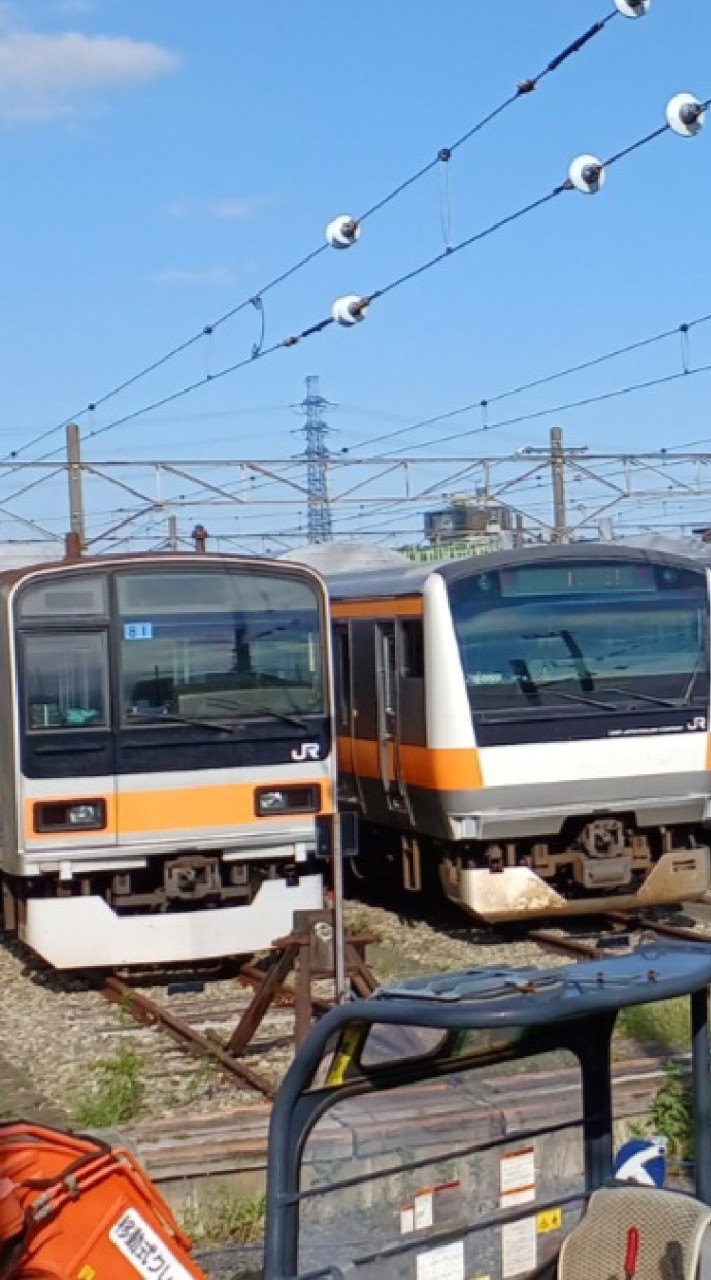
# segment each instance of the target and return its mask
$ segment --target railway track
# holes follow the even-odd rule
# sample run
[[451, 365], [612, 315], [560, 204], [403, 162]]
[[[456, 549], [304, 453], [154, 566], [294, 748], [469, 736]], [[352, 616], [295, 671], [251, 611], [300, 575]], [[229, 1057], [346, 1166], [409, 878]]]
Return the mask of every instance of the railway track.
[[[261, 1185], [265, 1168], [267, 1129], [273, 1095], [293, 1053], [293, 1009], [287, 996], [273, 1005], [257, 1042], [239, 1059], [225, 1051], [235, 1024], [251, 998], [251, 990], [236, 981], [237, 964], [191, 974], [133, 977], [117, 973], [91, 981], [45, 972], [14, 941], [0, 950], [0, 971], [9, 1016], [4, 1051], [19, 1075], [61, 1105], [65, 1096], [63, 1087], [52, 1088], [53, 1064], [85, 1052], [84, 1080], [91, 1080], [92, 1065], [126, 1044], [137, 1054], [145, 1087], [141, 1113], [121, 1125], [121, 1133], [176, 1208], [193, 1204], [225, 1178], [236, 1195], [251, 1196]], [[633, 946], [644, 929], [656, 936], [711, 942], [711, 905], [689, 908], [697, 917], [693, 929], [688, 916], [622, 918], [612, 913], [585, 926], [576, 920], [540, 928], [476, 931], [454, 913], [439, 913], [435, 926], [417, 916], [349, 902], [349, 927], [373, 932], [380, 938], [368, 957], [378, 979], [385, 982], [418, 972], [503, 964], [525, 967], [595, 958]], [[664, 1076], [663, 1061], [670, 1052], [646, 1058], [640, 1044], [633, 1059], [619, 1063], [616, 1108], [623, 1120], [646, 1112]], [[506, 1111], [528, 1106], [525, 1090], [517, 1096], [513, 1085], [496, 1103]], [[532, 1086], [530, 1102], [540, 1109], [550, 1101]], [[318, 990], [317, 1012], [326, 1006], [330, 991]], [[564, 1078], [555, 1083], [565, 1097]]]
[[[116, 1005], [143, 1027], [160, 1029], [181, 1049], [210, 1063], [227, 1079], [269, 1101], [274, 1097], [277, 1085], [274, 1077], [252, 1067], [239, 1055], [230, 1051], [230, 1036], [216, 1033], [213, 1029], [198, 1030], [193, 1022], [144, 993], [121, 974], [112, 974], [102, 979], [100, 990], [105, 1000]], [[568, 959], [595, 959], [629, 950], [645, 935], [711, 944], [711, 912], [694, 927], [673, 924], [656, 917], [630, 917], [611, 912], [597, 921], [602, 928], [582, 936], [578, 926], [527, 929], [521, 942], [547, 954]], [[313, 1014], [318, 1016], [331, 1006], [333, 1000], [323, 996], [322, 989], [311, 993]], [[242, 984], [254, 987], [262, 972], [253, 965], [244, 965]], [[293, 1007], [294, 997], [287, 986], [279, 993], [277, 1007]], [[290, 1038], [288, 1032], [272, 1039], [272, 1044], [288, 1049]], [[219, 1011], [224, 1021], [224, 1005], [220, 1005]], [[239, 1006], [235, 997], [235, 1020]], [[203, 1016], [210, 1012], [203, 1007]]]
[[711, 945], [711, 916], [705, 929], [703, 920], [698, 920], [696, 928], [671, 924], [654, 916], [627, 916], [621, 913], [611, 912], [602, 918], [602, 923], [607, 924], [607, 931], [598, 936], [594, 942], [555, 930], [531, 929], [526, 936], [544, 950], [575, 959], [592, 959], [615, 954], [631, 949], [643, 935]]
[[123, 978], [117, 975], [109, 975], [104, 979], [101, 991], [107, 1002], [116, 1004], [143, 1026], [158, 1028], [166, 1033], [181, 1047], [190, 1053], [201, 1055], [205, 1060], [212, 1061], [224, 1073], [269, 1099], [274, 1096], [275, 1086], [264, 1076], [226, 1051], [216, 1038], [198, 1030], [187, 1021], [133, 987]]
[[[6, 1114], [36, 1113], [41, 1099], [47, 1119], [60, 1123], [119, 1124], [163, 1120], [176, 1131], [213, 1120], [219, 1125], [245, 1109], [267, 1107], [293, 1056], [294, 1012], [285, 998], [272, 1004], [256, 1038], [239, 1057], [227, 1052], [226, 1047], [254, 992], [236, 981], [237, 966], [167, 975], [68, 975], [49, 970], [12, 938], [4, 937], [0, 949], [0, 981], [3, 987], [4, 1038], [0, 1050], [0, 1087], [5, 1080]], [[690, 909], [697, 917], [696, 924], [682, 916], [637, 920], [599, 919], [584, 934], [582, 923], [562, 922], [533, 929], [478, 930], [453, 912], [429, 923], [417, 913], [350, 901], [347, 905], [348, 927], [377, 935], [367, 958], [379, 982], [389, 982], [420, 973], [494, 965], [553, 966], [578, 958], [592, 958], [635, 942], [643, 926], [665, 936], [711, 940], [711, 908], [703, 904]], [[77, 1119], [76, 1100], [92, 1099], [106, 1078], [105, 1065], [123, 1072], [126, 1061], [139, 1085], [139, 1109], [123, 1120], [115, 1116], [103, 1122]], [[328, 984], [316, 991], [319, 1014], [332, 996]]]

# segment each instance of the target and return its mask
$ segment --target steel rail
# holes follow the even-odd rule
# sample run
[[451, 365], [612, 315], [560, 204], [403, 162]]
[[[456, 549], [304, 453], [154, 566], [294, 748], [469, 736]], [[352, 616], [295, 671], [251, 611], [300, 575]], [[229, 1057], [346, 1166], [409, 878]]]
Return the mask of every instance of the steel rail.
[[186, 1022], [133, 988], [118, 975], [109, 975], [103, 981], [101, 993], [108, 1002], [117, 1004], [142, 1025], [151, 1027], [158, 1026], [165, 1031], [183, 1048], [216, 1061], [223, 1071], [271, 1100], [277, 1090], [265, 1077], [246, 1066], [223, 1049], [220, 1045], [196, 1030]]

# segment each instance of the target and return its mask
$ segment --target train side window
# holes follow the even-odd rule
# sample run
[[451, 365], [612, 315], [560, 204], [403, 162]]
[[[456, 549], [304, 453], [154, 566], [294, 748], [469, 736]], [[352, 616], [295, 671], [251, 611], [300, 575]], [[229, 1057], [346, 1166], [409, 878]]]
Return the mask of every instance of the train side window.
[[350, 637], [348, 627], [343, 626], [335, 628], [334, 635], [334, 640], [336, 652], [335, 671], [336, 693], [336, 707], [339, 727], [349, 727], [351, 722], [352, 708], [350, 669]]
[[24, 637], [24, 700], [26, 729], [32, 733], [56, 730], [106, 728], [108, 723], [108, 661], [107, 638], [104, 633], [58, 632], [51, 634], [29, 634]]
[[407, 678], [422, 679], [424, 675], [424, 645], [422, 620], [418, 619], [401, 620], [402, 654], [402, 675]]

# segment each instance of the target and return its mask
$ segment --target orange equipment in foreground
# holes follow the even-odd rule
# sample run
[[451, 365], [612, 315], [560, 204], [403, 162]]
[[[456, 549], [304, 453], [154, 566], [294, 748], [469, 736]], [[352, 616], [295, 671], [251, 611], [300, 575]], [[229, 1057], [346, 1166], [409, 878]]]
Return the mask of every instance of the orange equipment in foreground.
[[0, 1280], [113, 1280], [205, 1280], [204, 1274], [190, 1256], [190, 1241], [177, 1224], [168, 1206], [126, 1149], [114, 1148], [93, 1137], [79, 1136], [22, 1122], [0, 1125]]

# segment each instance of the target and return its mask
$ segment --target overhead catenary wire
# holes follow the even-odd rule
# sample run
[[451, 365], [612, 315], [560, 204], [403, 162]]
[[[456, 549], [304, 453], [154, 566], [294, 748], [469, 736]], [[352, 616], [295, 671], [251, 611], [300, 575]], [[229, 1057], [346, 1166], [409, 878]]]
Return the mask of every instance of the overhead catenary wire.
[[[651, 346], [678, 335], [686, 336], [691, 329], [711, 322], [711, 313], [707, 313], [692, 320], [621, 346], [526, 382], [517, 384], [494, 395], [484, 396], [456, 408], [432, 415], [391, 431], [368, 437], [349, 448], [348, 452], [392, 440], [404, 435], [410, 438], [414, 432], [475, 410], [485, 410], [496, 404], [519, 395], [602, 365], [613, 360]], [[492, 424], [480, 429], [493, 430], [505, 424]]]
[[[70, 424], [93, 412], [210, 336], [219, 328], [252, 306], [260, 313], [261, 339], [252, 352], [252, 357], [261, 354], [264, 336], [264, 317], [262, 301], [266, 295], [295, 275], [329, 249], [328, 243], [322, 242], [215, 319], [205, 324], [196, 332], [115, 385], [106, 392], [83, 405], [56, 425], [41, 432], [0, 460], [9, 461], [63, 430]], [[449, 145], [440, 148], [434, 157], [365, 209], [356, 219], [361, 224], [392, 203], [437, 167], [450, 162], [454, 154], [484, 130], [516, 102], [531, 95], [541, 82], [557, 70], [606, 28], [620, 14], [616, 7], [572, 40], [535, 75], [519, 81], [515, 90], [471, 126]]]
[[[687, 337], [692, 330], [711, 322], [711, 311], [690, 320], [567, 366], [523, 383], [518, 383], [495, 394], [482, 397], [455, 408], [438, 413], [378, 435], [369, 437], [348, 448], [349, 452], [405, 436], [411, 437], [414, 432], [478, 409], [485, 409], [503, 401], [601, 365], [677, 336]], [[128, 423], [136, 417], [164, 406], [190, 394], [192, 390], [232, 373], [253, 361], [244, 360], [211, 374], [172, 393], [151, 405], [132, 412], [88, 433], [85, 438], [89, 439]], [[526, 415], [496, 423], [489, 423], [476, 430], [491, 431], [526, 420]], [[42, 454], [37, 461], [44, 461], [63, 453], [63, 447]], [[281, 344], [277, 343], [263, 353], [264, 357], [278, 350]], [[688, 368], [688, 355], [681, 375], [694, 372], [693, 368]], [[625, 394], [626, 390], [622, 389], [611, 394]], [[576, 407], [581, 401], [563, 407]], [[353, 409], [354, 414], [365, 411]]]
[[[356, 309], [361, 316], [373, 302], [385, 297], [456, 255], [551, 202], [562, 194], [575, 188], [569, 176], [549, 192], [529, 202], [513, 212], [501, 218], [412, 268], [386, 284], [357, 300]], [[598, 167], [605, 171], [672, 130], [672, 125], [667, 122], [614, 153]], [[292, 337], [284, 340], [284, 345], [290, 346], [338, 321], [334, 314]], [[700, 106], [701, 111], [706, 111], [711, 103], [711, 99], [706, 99]]]
[[[547, 418], [579, 408], [610, 401], [686, 379], [690, 379], [711, 372], [711, 362], [692, 368], [685, 367], [678, 372], [623, 385], [608, 391], [526, 413], [448, 435], [437, 439], [438, 446], [456, 440], [489, 433], [495, 430], [543, 418]], [[393, 459], [404, 453], [410, 459], [413, 453], [429, 446], [431, 441], [410, 443], [407, 447], [393, 451], [379, 458], [380, 465], [385, 465]], [[428, 425], [433, 421], [445, 419], [477, 406], [476, 402], [472, 405], [425, 420]], [[411, 424], [410, 434], [416, 429], [419, 424]], [[334, 459], [332, 464], [334, 468], [338, 466], [338, 460]], [[702, 317], [699, 322], [704, 322], [711, 317]], [[672, 457], [676, 456], [669, 450], [665, 450]], [[703, 440], [690, 443], [703, 443]], [[478, 460], [472, 459], [473, 465]]]
[[554, 72], [575, 53], [579, 51], [604, 29], [611, 20], [619, 15], [616, 9], [592, 24], [576, 39], [572, 41], [536, 75], [519, 81], [515, 90], [452, 143], [439, 149], [436, 156], [404, 180], [390, 192], [364, 211], [356, 220], [361, 223], [385, 207], [441, 164], [449, 162], [456, 151], [466, 144], [523, 97], [530, 95], [546, 77]]
[[[415, 432], [478, 409], [485, 413], [490, 406], [573, 375], [602, 365], [613, 360], [644, 349], [676, 336], [681, 336], [684, 347], [682, 354], [683, 373], [694, 372], [690, 367], [688, 338], [691, 331], [710, 322], [711, 316], [709, 312], [654, 334], [641, 338], [529, 381], [515, 384], [494, 395], [471, 401], [463, 405], [414, 421], [407, 422], [405, 426], [368, 438], [342, 450], [342, 454], [351, 456], [355, 451], [406, 435], [410, 441]], [[528, 420], [528, 415], [519, 415], [515, 418], [494, 422], [487, 421], [479, 431], [495, 431]], [[605, 393], [605, 399], [633, 393], [635, 389], [646, 389], [647, 382], [629, 385], [612, 393]], [[532, 415], [538, 417], [567, 408], [579, 407], [591, 402], [589, 396], [584, 402], [571, 402], [566, 406], [557, 406]], [[258, 488], [268, 487], [273, 481], [262, 481]], [[337, 466], [338, 460], [335, 456], [331, 461], [331, 466]], [[426, 444], [414, 444], [413, 449], [423, 448]], [[352, 411], [361, 413], [365, 410]]]
[[[334, 518], [334, 524], [337, 528], [339, 521], [344, 524], [343, 534], [339, 531], [339, 536], [361, 537], [374, 534], [373, 520], [380, 520], [378, 531], [386, 536], [388, 532], [403, 535], [403, 515], [400, 509], [393, 515], [392, 504], [388, 503], [380, 506], [371, 505], [358, 516], [349, 512]], [[488, 496], [488, 501], [501, 502], [525, 516], [538, 521], [536, 510], [550, 511], [550, 499], [543, 504], [523, 500], [526, 505], [521, 505], [521, 498], [527, 493], [542, 492], [537, 486], [521, 487], [518, 482], [508, 479], [495, 486]], [[658, 490], [646, 493], [623, 492], [621, 488], [614, 502], [624, 501], [627, 508], [654, 502], [663, 504], [665, 508], [680, 504], [680, 496]], [[443, 500], [447, 495], [438, 482], [400, 504], [406, 510], [424, 499], [438, 497]], [[708, 503], [708, 491], [690, 491], [687, 486], [682, 486], [685, 490], [683, 495], [684, 500], [694, 499]], [[509, 490], [514, 490], [514, 505], [502, 495]], [[600, 472], [590, 479], [598, 479], [604, 486], [606, 478], [604, 473]], [[537, 469], [542, 473], [548, 465], [544, 460]], [[288, 529], [284, 533], [296, 536], [296, 532]], [[617, 455], [618, 462], [625, 455]], [[500, 462], [513, 461], [499, 458]], [[703, 461], [710, 462], [708, 455]], [[596, 499], [588, 498], [591, 503]]]
[[[213, 382], [233, 374], [285, 348], [291, 348], [303, 341], [321, 333], [336, 323], [336, 317], [332, 313], [295, 334], [290, 335], [251, 355], [193, 381], [178, 389], [87, 433], [84, 438], [87, 440], [128, 424], [136, 419], [176, 401]], [[550, 191], [432, 257], [360, 299], [359, 304], [362, 312], [375, 301], [384, 298], [442, 263], [551, 202], [562, 194], [574, 189], [572, 181], [568, 178]], [[632, 154], [670, 131], [671, 126], [668, 122], [613, 154], [603, 165], [607, 168]], [[44, 460], [64, 451], [60, 447], [41, 456]], [[704, 112], [711, 104], [711, 98], [700, 104]]]
[[[627, 384], [607, 391], [500, 420], [438, 438], [438, 445], [507, 427], [572, 410], [620, 398], [641, 391], [658, 387], [711, 372], [711, 362], [692, 368], [654, 378]], [[429, 441], [394, 450], [391, 457], [403, 452], [408, 453], [430, 445]]]
[[[519, 384], [485, 400], [477, 400], [411, 423], [407, 426], [368, 440], [348, 450], [349, 455], [354, 449], [404, 435], [411, 437], [416, 431], [451, 419], [486, 405], [494, 404], [533, 388], [550, 384], [571, 374], [587, 370], [619, 357], [645, 348], [679, 334], [684, 334], [711, 321], [711, 313], [707, 313], [674, 327], [625, 345], [531, 381]], [[492, 432], [598, 403], [610, 401], [663, 385], [692, 378], [711, 371], [711, 364], [690, 368], [686, 360], [681, 371], [624, 385], [610, 390], [495, 421], [437, 438], [438, 445], [473, 436]], [[4, 497], [5, 502], [15, 500], [63, 472], [61, 467], [48, 476], [42, 475]], [[411, 454], [427, 447], [431, 441], [414, 442], [410, 440], [407, 449], [395, 450], [380, 461], [405, 453]], [[34, 460], [40, 462], [54, 457], [63, 451], [58, 448]], [[120, 419], [89, 435], [94, 435], [123, 424]], [[334, 471], [340, 465], [337, 455], [328, 464]], [[261, 481], [259, 488], [267, 487], [276, 481]], [[127, 415], [128, 421], [135, 415]]]

